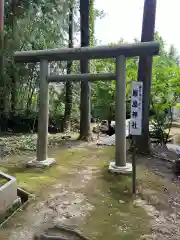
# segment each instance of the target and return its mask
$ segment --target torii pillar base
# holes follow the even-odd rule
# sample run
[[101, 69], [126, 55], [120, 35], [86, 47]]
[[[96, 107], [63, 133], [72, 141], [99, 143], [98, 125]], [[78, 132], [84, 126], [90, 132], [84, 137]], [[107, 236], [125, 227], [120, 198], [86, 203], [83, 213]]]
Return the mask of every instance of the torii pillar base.
[[48, 158], [45, 160], [41, 161], [37, 161], [37, 159], [34, 159], [28, 162], [27, 166], [30, 167], [44, 168], [49, 167], [57, 162], [55, 160], [54, 158]]
[[124, 166], [117, 166], [115, 162], [110, 162], [109, 166], [109, 170], [110, 172], [119, 174], [126, 175], [132, 174], [132, 164], [130, 163], [126, 163], [126, 165]]

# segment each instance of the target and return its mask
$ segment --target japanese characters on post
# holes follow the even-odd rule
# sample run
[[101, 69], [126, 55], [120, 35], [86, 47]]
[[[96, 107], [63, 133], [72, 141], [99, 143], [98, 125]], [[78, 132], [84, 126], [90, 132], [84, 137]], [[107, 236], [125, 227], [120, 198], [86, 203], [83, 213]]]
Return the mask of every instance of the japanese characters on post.
[[143, 87], [143, 83], [141, 82], [132, 82], [132, 87], [131, 104], [131, 113], [130, 130], [130, 134], [133, 135], [141, 135], [142, 131], [142, 99]]

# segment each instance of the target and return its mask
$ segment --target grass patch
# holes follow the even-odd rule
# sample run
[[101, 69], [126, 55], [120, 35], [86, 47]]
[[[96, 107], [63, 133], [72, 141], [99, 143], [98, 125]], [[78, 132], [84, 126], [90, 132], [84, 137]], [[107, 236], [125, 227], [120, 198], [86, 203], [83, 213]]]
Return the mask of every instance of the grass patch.
[[[87, 218], [85, 223], [81, 227], [82, 232], [91, 239], [108, 240], [111, 238], [114, 240], [118, 239], [125, 240], [134, 240], [139, 239], [144, 236], [143, 240], [147, 238], [145, 236], [151, 235], [151, 229], [150, 220], [151, 220], [146, 211], [143, 207], [138, 207], [134, 204], [132, 194], [132, 184], [131, 177], [114, 175], [107, 172], [109, 160], [112, 160], [114, 155], [114, 147], [107, 147], [109, 148], [99, 149], [98, 157], [100, 161], [96, 161], [95, 165], [102, 169], [97, 173], [93, 183], [89, 187], [87, 190], [87, 195], [90, 203], [94, 206], [94, 210], [92, 212]], [[166, 190], [168, 187], [175, 188], [168, 181], [155, 174], [141, 165], [137, 166], [137, 197], [147, 201], [149, 204], [154, 206], [158, 210], [163, 210], [169, 208]]]
[[[2, 166], [0, 166], [0, 171], [5, 172], [17, 178], [18, 186], [26, 190], [31, 193], [36, 194], [37, 196], [42, 194], [44, 190], [50, 187], [54, 184], [59, 183], [62, 181], [70, 180], [75, 174], [76, 169], [81, 166], [81, 162], [85, 166], [87, 161], [89, 166], [101, 166], [102, 164], [100, 158], [108, 160], [113, 153], [113, 148], [107, 149], [91, 147], [75, 147], [77, 148], [58, 149], [54, 149], [52, 154], [48, 155], [56, 159], [56, 164], [49, 168], [42, 169], [38, 168], [27, 168], [26, 165], [27, 160], [23, 163], [22, 161], [16, 161], [16, 156], [11, 157], [10, 161], [4, 162]], [[27, 156], [24, 157], [27, 159]]]
[[3, 164], [3, 167], [0, 167], [0, 171], [2, 171], [16, 177], [18, 184], [18, 186], [25, 189], [29, 192], [39, 195], [46, 189], [56, 183], [60, 183], [60, 180], [65, 180], [70, 178], [73, 172], [73, 169], [77, 168], [81, 162], [85, 160], [85, 158], [89, 157], [93, 154], [85, 148], [75, 149], [77, 148], [69, 148], [71, 149], [55, 150], [52, 156], [55, 158], [57, 163], [53, 166], [49, 168], [44, 169], [36, 168], [26, 168], [26, 165], [21, 163], [21, 164], [15, 162], [15, 156], [13, 161]]
[[0, 187], [7, 183], [9, 181], [7, 179], [0, 177]]
[[162, 194], [164, 194], [164, 191], [163, 191], [165, 187], [164, 182], [164, 180], [157, 175], [147, 169], [146, 168], [141, 166], [142, 167], [138, 167], [137, 175], [138, 177], [138, 193], [141, 197], [142, 199], [147, 201], [147, 202], [155, 207], [159, 210], [163, 210], [162, 209], [167, 207], [166, 203], [163, 200], [160, 196]]
[[6, 221], [14, 212], [20, 208], [21, 204], [21, 202], [19, 201], [15, 203], [7, 209], [5, 213], [1, 214], [0, 215], [0, 225], [2, 225], [4, 221]]
[[[135, 206], [132, 194], [132, 186], [131, 177], [123, 176], [119, 176], [108, 173], [108, 162], [114, 158], [114, 147], [98, 147], [92, 146], [84, 147], [78, 147], [74, 148], [53, 151], [55, 152], [50, 156], [55, 158], [58, 163], [50, 168], [42, 169], [24, 168], [24, 165], [15, 164], [15, 162], [6, 164], [0, 169], [16, 177], [20, 187], [24, 188], [29, 192], [39, 195], [46, 194], [47, 198], [48, 191], [51, 187], [54, 184], [72, 180], [76, 176], [76, 172], [78, 168], [95, 167], [98, 171], [93, 172], [93, 177], [86, 189], [82, 189], [83, 193], [85, 193], [89, 202], [94, 206], [94, 210], [89, 215], [80, 227], [81, 227], [83, 233], [91, 239], [104, 240], [108, 240], [111, 238], [114, 240], [134, 240], [138, 239], [143, 235], [150, 234], [150, 218], [142, 207]], [[157, 207], [163, 205], [160, 195], [164, 190], [166, 183], [162, 178], [154, 174], [142, 166], [138, 166], [137, 170], [138, 184], [138, 196], [146, 200], [151, 204]], [[156, 196], [156, 201], [151, 197]]]
[[148, 169], [142, 166], [138, 166], [137, 171], [138, 192], [138, 194], [142, 199], [147, 201], [149, 204], [153, 205], [156, 209], [160, 211], [169, 208], [168, 196], [168, 192], [176, 192], [180, 190], [180, 188], [171, 182], [166, 179], [159, 176]]
[[87, 194], [89, 201], [95, 208], [82, 226], [82, 230], [85, 235], [87, 235], [90, 239], [107, 240], [111, 239], [116, 240], [134, 240], [138, 239], [142, 235], [150, 233], [149, 217], [143, 208], [136, 206], [133, 202], [133, 198], [131, 188], [131, 177], [120, 176], [116, 176], [107, 172], [108, 167], [105, 163], [105, 165], [96, 177], [93, 184], [89, 187]]

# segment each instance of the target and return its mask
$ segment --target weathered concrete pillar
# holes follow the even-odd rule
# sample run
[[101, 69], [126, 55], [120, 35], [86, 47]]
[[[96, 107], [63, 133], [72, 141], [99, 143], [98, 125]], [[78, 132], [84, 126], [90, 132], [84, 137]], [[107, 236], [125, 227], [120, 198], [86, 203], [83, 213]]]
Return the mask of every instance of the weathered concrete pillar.
[[123, 56], [119, 56], [121, 57], [117, 57], [116, 62], [116, 99], [115, 120], [116, 123], [115, 128], [115, 134], [116, 132], [115, 141], [115, 158], [116, 166], [120, 166], [122, 167], [126, 166], [126, 58]]
[[111, 162], [109, 166], [110, 171], [122, 174], [127, 174], [132, 172], [132, 165], [128, 163], [126, 163], [126, 58], [122, 55], [116, 58], [116, 99], [115, 126], [115, 162]]
[[37, 161], [42, 161], [47, 159], [48, 138], [48, 128], [49, 102], [49, 91], [47, 79], [48, 75], [48, 61], [46, 60], [41, 60], [40, 65], [40, 85], [39, 104], [39, 111], [38, 126], [38, 130], [37, 149]]
[[39, 103], [39, 110], [38, 127], [37, 148], [37, 155], [36, 159], [32, 160], [28, 163], [29, 166], [38, 167], [42, 167], [49, 166], [55, 163], [55, 159], [51, 158], [48, 158], [48, 153], [47, 155], [48, 149], [48, 131], [49, 111], [49, 89], [48, 78], [49, 70], [48, 61], [46, 60], [41, 60], [40, 63], [40, 82]]

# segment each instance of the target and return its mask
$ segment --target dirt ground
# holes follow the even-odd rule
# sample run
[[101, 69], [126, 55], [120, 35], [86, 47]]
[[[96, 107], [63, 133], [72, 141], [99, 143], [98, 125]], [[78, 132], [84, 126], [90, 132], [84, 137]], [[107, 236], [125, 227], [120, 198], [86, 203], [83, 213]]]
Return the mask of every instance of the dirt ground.
[[[28, 206], [24, 212], [21, 212], [16, 215], [5, 228], [0, 230], [1, 239], [7, 239], [12, 240], [19, 239], [33, 239], [34, 234], [42, 233], [49, 228], [59, 224], [66, 224], [71, 227], [77, 226], [79, 222], [83, 220], [83, 216], [86, 216], [86, 213], [92, 210], [92, 206], [85, 201], [85, 195], [82, 190], [85, 189], [87, 184], [92, 178], [92, 173], [95, 169], [92, 167], [79, 165], [72, 169], [69, 169], [67, 173], [68, 177], [68, 181], [63, 181], [56, 184], [48, 184], [47, 188], [42, 191]], [[83, 144], [75, 149], [77, 150], [83, 148]], [[67, 147], [71, 147], [71, 144], [67, 146]], [[10, 165], [11, 161], [7, 164]], [[18, 160], [21, 162], [21, 159]]]
[[[9, 240], [26, 239], [32, 239], [35, 233], [37, 234], [45, 231], [49, 228], [60, 225], [65, 224], [70, 227], [77, 227], [78, 225], [93, 207], [85, 201], [86, 197], [83, 191], [87, 184], [92, 178], [92, 171], [95, 169], [87, 168], [88, 169], [75, 170], [75, 176], [67, 183], [62, 183], [52, 186], [51, 191], [48, 191], [46, 196], [42, 200], [42, 198], [31, 203], [23, 214], [21, 213], [17, 215], [20, 215], [14, 218], [9, 226], [6, 230], [8, 232], [8, 236], [4, 236]], [[15, 220], [18, 219], [18, 221]]]
[[[149, 239], [160, 239], [164, 240], [169, 239], [178, 240], [180, 235], [180, 182], [179, 178], [175, 176], [172, 172], [172, 165], [170, 162], [151, 157], [145, 158], [140, 159], [139, 164], [145, 166], [145, 168], [159, 176], [162, 186], [159, 192], [154, 194], [151, 188], [143, 189], [144, 194], [141, 200], [140, 199], [140, 204], [144, 205], [144, 206], [148, 213], [152, 218], [151, 225], [152, 223], [152, 235]], [[144, 197], [145, 202], [141, 201]], [[151, 185], [151, 179], [150, 182]]]
[[[22, 170], [18, 168], [18, 172], [16, 176], [19, 180], [19, 184], [23, 187], [29, 186], [27, 179], [29, 179], [35, 190], [36, 197], [28, 206], [25, 211], [19, 212], [4, 228], [0, 230], [0, 239], [19, 240], [27, 239], [28, 240], [33, 239], [34, 234], [42, 233], [43, 232], [57, 234], [60, 226], [65, 225], [80, 230], [90, 239], [107, 240], [112, 236], [114, 240], [118, 239], [139, 240], [176, 240], [180, 239], [180, 181], [178, 177], [175, 177], [172, 171], [172, 163], [152, 156], [138, 157], [137, 161], [138, 167], [137, 171], [138, 185], [138, 189], [136, 198], [129, 197], [131, 194], [127, 196], [128, 189], [131, 188], [131, 178], [127, 178], [123, 186], [119, 186], [121, 178], [117, 180], [117, 176], [110, 177], [106, 176], [102, 178], [102, 169], [107, 170], [108, 163], [113, 157], [114, 151], [113, 147], [100, 147], [93, 144], [89, 145], [80, 142], [76, 147], [68, 146], [70, 149], [68, 154], [57, 151], [56, 156], [68, 162], [58, 165], [53, 171], [48, 170], [47, 174], [52, 178], [56, 178], [55, 181], [48, 180], [48, 183], [38, 175], [42, 172], [37, 172], [34, 178], [29, 171], [26, 179], [22, 178]], [[7, 171], [11, 173], [12, 168], [11, 161], [7, 162]], [[70, 155], [73, 162], [68, 163]], [[129, 161], [132, 159], [129, 155]], [[64, 177], [58, 177], [59, 174]], [[56, 231], [51, 229], [55, 227]], [[112, 197], [112, 190], [114, 195]], [[143, 212], [139, 209], [143, 209]]]

